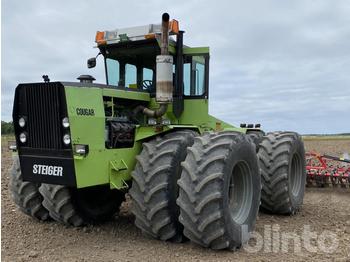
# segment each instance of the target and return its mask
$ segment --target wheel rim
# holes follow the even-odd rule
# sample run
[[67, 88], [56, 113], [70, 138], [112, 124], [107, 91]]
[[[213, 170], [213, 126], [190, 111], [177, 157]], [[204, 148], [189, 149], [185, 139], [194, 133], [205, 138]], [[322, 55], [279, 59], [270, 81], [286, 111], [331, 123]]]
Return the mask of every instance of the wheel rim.
[[249, 167], [247, 163], [243, 161], [237, 163], [234, 167], [230, 178], [229, 193], [229, 205], [231, 218], [238, 224], [242, 224], [245, 222], [249, 215], [251, 207], [253, 195], [252, 174]]
[[300, 155], [296, 153], [292, 156], [290, 175], [290, 179], [291, 189], [293, 196], [298, 196], [299, 193], [302, 185], [303, 169], [303, 168]]

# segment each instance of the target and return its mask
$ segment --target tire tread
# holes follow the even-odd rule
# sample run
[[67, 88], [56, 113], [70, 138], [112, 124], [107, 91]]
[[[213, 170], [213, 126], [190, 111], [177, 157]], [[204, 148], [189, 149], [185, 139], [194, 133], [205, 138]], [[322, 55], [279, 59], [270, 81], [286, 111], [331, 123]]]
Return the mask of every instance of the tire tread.
[[296, 141], [301, 140], [300, 136], [294, 132], [283, 132], [280, 131], [276, 132], [272, 132], [263, 137], [259, 147], [258, 157], [262, 176], [261, 175], [262, 183], [261, 202], [262, 210], [269, 213], [284, 214], [293, 214], [298, 211], [299, 207], [294, 206], [290, 198], [290, 194], [288, 185], [289, 181], [288, 175], [289, 167], [290, 148]]
[[150, 141], [143, 144], [143, 149], [140, 155], [136, 156], [137, 162], [135, 169], [132, 173], [133, 183], [129, 192], [133, 202], [131, 210], [135, 217], [135, 225], [146, 235], [162, 240], [180, 242], [183, 238], [183, 227], [178, 221], [178, 217], [174, 215], [174, 204], [176, 207], [176, 200], [177, 196], [173, 196], [174, 199], [172, 204], [169, 188], [178, 184], [172, 185], [171, 176], [174, 175], [171, 171], [176, 170], [176, 163], [180, 166], [181, 159], [176, 159], [180, 156], [186, 152], [186, 147], [192, 145], [195, 132], [188, 130], [185, 131], [176, 131]]
[[11, 194], [13, 200], [21, 212], [34, 218], [41, 221], [46, 221], [50, 219], [49, 213], [47, 209], [42, 205], [43, 197], [39, 191], [39, 185], [28, 181], [23, 181], [19, 160], [17, 156], [13, 160], [13, 165], [11, 170], [10, 181], [10, 187], [9, 187]]

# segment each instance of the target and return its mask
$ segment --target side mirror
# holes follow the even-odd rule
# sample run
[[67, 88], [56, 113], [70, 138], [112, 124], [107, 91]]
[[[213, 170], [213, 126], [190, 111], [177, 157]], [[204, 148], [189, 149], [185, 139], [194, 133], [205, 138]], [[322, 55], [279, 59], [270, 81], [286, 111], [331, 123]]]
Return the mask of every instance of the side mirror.
[[96, 58], [94, 57], [87, 60], [87, 67], [90, 68], [94, 68], [96, 65]]

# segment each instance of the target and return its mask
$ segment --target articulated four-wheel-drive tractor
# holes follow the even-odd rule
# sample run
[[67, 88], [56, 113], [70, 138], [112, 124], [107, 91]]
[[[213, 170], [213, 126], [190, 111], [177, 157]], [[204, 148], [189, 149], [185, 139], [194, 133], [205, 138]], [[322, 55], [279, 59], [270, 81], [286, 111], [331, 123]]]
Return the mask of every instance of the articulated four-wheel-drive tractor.
[[[15, 151], [11, 182], [11, 189], [14, 201], [23, 212], [39, 220], [53, 219], [68, 225], [77, 226], [100, 223], [109, 219], [118, 211], [126, 193], [130, 193], [136, 226], [145, 234], [158, 239], [177, 242], [188, 239], [202, 246], [214, 249], [236, 249], [246, 242], [254, 228], [259, 209], [276, 214], [294, 214], [302, 205], [306, 178], [303, 142], [298, 134], [293, 132], [276, 132], [265, 134], [258, 125], [243, 125], [239, 128], [208, 115], [209, 75], [209, 47], [193, 48], [183, 45], [183, 31], [179, 30], [178, 20], [169, 20], [169, 14], [162, 15], [162, 23], [96, 33], [96, 42], [104, 61], [107, 84], [94, 84], [92, 75], [79, 76], [80, 82], [50, 82], [46, 75], [42, 83], [20, 84], [16, 87], [13, 114], [16, 142], [10, 147]], [[96, 66], [96, 57], [88, 60], [88, 68]]]

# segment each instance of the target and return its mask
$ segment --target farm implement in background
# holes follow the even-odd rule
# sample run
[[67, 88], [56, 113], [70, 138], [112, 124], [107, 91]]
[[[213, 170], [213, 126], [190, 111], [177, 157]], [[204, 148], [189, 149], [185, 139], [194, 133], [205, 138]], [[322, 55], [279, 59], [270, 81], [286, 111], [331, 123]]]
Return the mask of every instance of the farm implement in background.
[[325, 154], [322, 155], [318, 153], [314, 152], [307, 152], [306, 155], [307, 182], [307, 186], [312, 186], [323, 187], [328, 186], [337, 187], [350, 188], [350, 159], [344, 157], [342, 158], [329, 155]]

